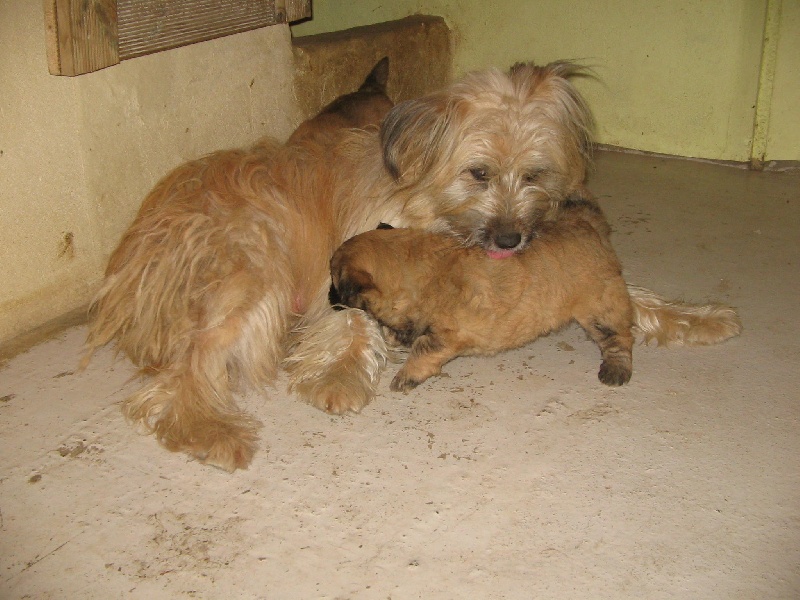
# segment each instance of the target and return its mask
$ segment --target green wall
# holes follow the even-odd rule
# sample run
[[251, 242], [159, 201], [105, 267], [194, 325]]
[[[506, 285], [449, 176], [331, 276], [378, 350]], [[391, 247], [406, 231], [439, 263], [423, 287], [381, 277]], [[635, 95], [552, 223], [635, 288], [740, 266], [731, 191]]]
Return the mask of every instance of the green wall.
[[[390, 20], [416, 13], [442, 15], [454, 32], [456, 73], [488, 66], [506, 67], [522, 59], [543, 62], [559, 59], [575, 59], [594, 67], [599, 79], [578, 82], [596, 116], [598, 142], [622, 147], [683, 156], [748, 162], [751, 156], [767, 0], [672, 0], [666, 3], [649, 0], [546, 0], [530, 1], [496, 0], [490, 4], [476, 0], [351, 0], [346, 3], [329, 0], [313, 0], [314, 19], [293, 27], [293, 35], [300, 36]], [[795, 0], [771, 0], [780, 10], [775, 76], [764, 82], [773, 92], [767, 112], [766, 160], [800, 160], [800, 120], [796, 116], [800, 98], [800, 3]]]

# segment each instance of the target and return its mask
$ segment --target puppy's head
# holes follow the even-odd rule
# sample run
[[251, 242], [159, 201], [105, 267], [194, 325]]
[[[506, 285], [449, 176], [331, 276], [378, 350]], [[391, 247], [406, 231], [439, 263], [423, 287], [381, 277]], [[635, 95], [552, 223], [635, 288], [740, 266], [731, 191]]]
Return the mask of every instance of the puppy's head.
[[430, 228], [455, 235], [468, 245], [481, 245], [491, 257], [503, 258], [523, 249], [535, 235], [538, 224], [550, 217], [557, 205], [583, 184], [589, 160], [592, 118], [585, 103], [569, 79], [587, 72], [573, 63], [558, 62], [541, 67], [530, 64], [517, 64], [507, 74], [494, 70], [472, 74], [441, 92], [396, 106], [384, 120], [381, 132], [385, 166], [402, 188], [410, 192], [407, 211]]
[[381, 224], [378, 229], [358, 235], [344, 242], [336, 251], [330, 261], [331, 281], [329, 300], [334, 307], [338, 305], [361, 309], [370, 312], [370, 305], [381, 299], [381, 293], [378, 281], [387, 270], [392, 270], [393, 266], [386, 261], [391, 261], [392, 255], [386, 251], [391, 247], [387, 236], [391, 233], [384, 230], [388, 225]]
[[341, 305], [366, 310], [368, 304], [364, 296], [367, 292], [376, 290], [373, 278], [369, 272], [350, 264], [350, 255], [341, 249], [334, 254], [331, 263], [331, 271], [332, 279], [329, 294], [330, 303], [336, 308]]
[[438, 236], [418, 230], [395, 229], [383, 224], [377, 229], [360, 234], [344, 242], [334, 254], [330, 262], [332, 283], [329, 294], [330, 304], [361, 309], [369, 314], [382, 326], [385, 338], [392, 343], [409, 346], [427, 328], [427, 321], [420, 312], [421, 294], [430, 277], [437, 277], [442, 264], [439, 260], [454, 248], [455, 240], [447, 236]]

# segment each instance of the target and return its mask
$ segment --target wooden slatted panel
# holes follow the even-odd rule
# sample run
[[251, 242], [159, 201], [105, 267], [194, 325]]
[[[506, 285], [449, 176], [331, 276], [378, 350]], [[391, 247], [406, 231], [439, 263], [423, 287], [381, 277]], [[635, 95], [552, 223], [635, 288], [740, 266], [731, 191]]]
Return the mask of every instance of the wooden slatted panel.
[[78, 75], [116, 64], [123, 60], [270, 25], [300, 20], [311, 16], [311, 0], [43, 0], [45, 11], [48, 64], [51, 73], [57, 75]]
[[[284, 10], [286, 16], [285, 21], [288, 22], [293, 22], [312, 17], [311, 10], [311, 0], [275, 0], [276, 7], [280, 10]], [[282, 22], [279, 18], [279, 22]]]
[[276, 24], [274, 0], [169, 0], [118, 0], [119, 42], [119, 55], [122, 60], [266, 26]]
[[119, 62], [117, 47], [117, 13], [116, 0], [44, 0], [44, 7], [47, 39], [48, 65], [50, 73], [60, 75], [75, 75], [101, 69]]

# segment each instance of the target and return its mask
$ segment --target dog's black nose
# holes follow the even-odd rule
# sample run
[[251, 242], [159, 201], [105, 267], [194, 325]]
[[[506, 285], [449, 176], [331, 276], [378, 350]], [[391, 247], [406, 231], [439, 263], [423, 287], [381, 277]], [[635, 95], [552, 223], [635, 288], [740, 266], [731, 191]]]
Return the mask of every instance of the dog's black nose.
[[494, 236], [494, 242], [500, 249], [511, 249], [517, 247], [520, 243], [522, 238], [520, 233], [514, 232], [509, 232], [507, 233], [500, 233]]

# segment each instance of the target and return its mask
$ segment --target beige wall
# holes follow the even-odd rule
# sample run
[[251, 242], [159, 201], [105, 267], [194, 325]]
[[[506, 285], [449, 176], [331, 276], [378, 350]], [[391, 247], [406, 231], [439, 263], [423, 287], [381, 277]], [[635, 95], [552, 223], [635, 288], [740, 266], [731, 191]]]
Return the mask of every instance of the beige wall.
[[[767, 0], [730, 0], [712, 3], [707, 0], [674, 0], [666, 3], [647, 0], [538, 0], [534, 1], [496, 0], [490, 3], [476, 0], [353, 0], [344, 4], [335, 0], [313, 0], [314, 19], [292, 28], [297, 36], [397, 18], [418, 12], [443, 16], [456, 34], [455, 65], [457, 72], [494, 65], [504, 67], [521, 60], [578, 59], [595, 67], [601, 82], [583, 81], [579, 83], [597, 118], [600, 143], [675, 155], [739, 161], [749, 161]], [[767, 148], [767, 160], [800, 160], [800, 119], [796, 118], [800, 80], [800, 26], [797, 15], [800, 5], [796, 0], [784, 0], [780, 42]]]
[[773, 91], [768, 132], [767, 158], [775, 160], [800, 160], [800, 0], [783, 0], [781, 8], [781, 14]]
[[266, 133], [281, 138], [288, 135], [298, 116], [292, 88], [291, 43], [288, 26], [271, 27], [129, 61], [101, 71], [73, 78], [50, 76], [47, 69], [42, 3], [0, 0], [0, 341], [86, 303], [98, 282], [107, 256], [133, 216], [146, 192], [162, 174], [178, 163], [216, 149], [247, 144]]

